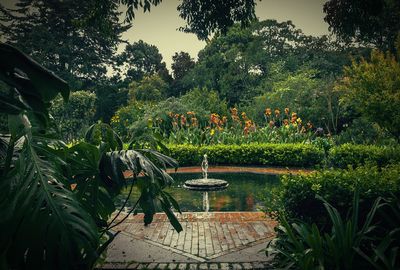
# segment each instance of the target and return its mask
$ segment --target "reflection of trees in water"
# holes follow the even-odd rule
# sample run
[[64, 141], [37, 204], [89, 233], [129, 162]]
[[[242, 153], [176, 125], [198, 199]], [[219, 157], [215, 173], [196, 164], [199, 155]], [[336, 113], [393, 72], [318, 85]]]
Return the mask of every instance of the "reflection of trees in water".
[[[279, 184], [279, 182], [275, 176], [255, 174], [215, 174], [209, 176], [212, 177], [227, 180], [230, 185], [226, 190], [220, 191], [214, 191], [208, 192], [209, 211], [253, 211], [257, 204], [262, 201], [260, 195], [275, 186]], [[175, 181], [172, 188], [168, 188], [166, 191], [170, 192], [173, 197], [177, 200], [183, 212], [184, 211], [206, 211], [203, 205], [203, 192], [186, 190], [180, 186], [188, 179], [194, 179], [200, 175], [198, 174], [183, 174], [177, 175], [171, 174]], [[137, 197], [134, 190], [131, 200], [132, 205]]]

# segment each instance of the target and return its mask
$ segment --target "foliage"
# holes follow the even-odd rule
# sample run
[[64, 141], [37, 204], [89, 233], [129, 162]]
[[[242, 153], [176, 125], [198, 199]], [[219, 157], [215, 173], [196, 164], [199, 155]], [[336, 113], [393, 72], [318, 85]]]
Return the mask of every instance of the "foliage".
[[337, 89], [343, 91], [343, 102], [354, 108], [359, 113], [364, 117], [386, 129], [400, 141], [400, 119], [394, 116], [400, 115], [400, 64], [392, 54], [374, 50], [371, 54], [371, 60], [362, 59], [359, 63], [354, 60], [351, 66], [345, 68], [344, 77], [337, 85]]
[[98, 1], [84, 1], [74, 0], [61, 2], [26, 0], [17, 0], [15, 9], [8, 9], [0, 5], [1, 22], [0, 27], [0, 35], [8, 42], [15, 45], [40, 63], [68, 81], [74, 89], [86, 89], [92, 85], [102, 76], [106, 75], [106, 66], [112, 64], [112, 57], [121, 41], [121, 36], [131, 25], [120, 23], [117, 1], [103, 1], [102, 9], [98, 9]]
[[[281, 113], [279, 109], [275, 109], [273, 113], [270, 108], [265, 108], [263, 124], [258, 125], [246, 116], [248, 115], [244, 111], [239, 115], [237, 108], [231, 108], [230, 118], [214, 113], [210, 114], [207, 122], [198, 120], [198, 115], [195, 111], [190, 111], [185, 114], [177, 114], [171, 111], [169, 114], [173, 132], [164, 134], [169, 143], [178, 144], [192, 144], [196, 145], [223, 144], [233, 144], [262, 143], [286, 143], [309, 142], [321, 133], [312, 131], [313, 127], [311, 123], [303, 124], [301, 120], [294, 111], [289, 114], [289, 108], [285, 108], [285, 113]], [[194, 94], [197, 94], [195, 90]]]
[[132, 82], [129, 86], [129, 94], [130, 100], [139, 101], [160, 101], [166, 97], [168, 86], [158, 75], [149, 75], [151, 76], [146, 76], [142, 78], [140, 82]]
[[346, 169], [328, 170], [324, 170], [306, 175], [289, 175], [281, 177], [282, 187], [274, 191], [274, 195], [265, 203], [268, 207], [267, 211], [283, 211], [290, 218], [298, 218], [311, 223], [315, 223], [323, 229], [325, 225], [329, 224], [326, 215], [324, 215], [323, 205], [321, 201], [315, 198], [319, 195], [336, 208], [343, 217], [351, 206], [352, 196], [357, 187], [360, 192], [360, 206], [359, 210], [361, 219], [365, 218], [369, 208], [378, 197], [389, 198], [391, 193], [398, 194], [400, 191], [400, 167], [398, 164], [380, 168], [371, 165], [361, 166], [354, 169], [350, 168]]
[[398, 154], [400, 149], [398, 145], [394, 146], [386, 146], [364, 145], [344, 144], [336, 147], [331, 148], [329, 154], [329, 159], [331, 164], [336, 167], [345, 168], [349, 166], [356, 166], [368, 164], [374, 164], [380, 166], [385, 166], [389, 164], [398, 163], [400, 162], [400, 157]]
[[230, 26], [231, 26], [236, 22], [240, 22], [242, 26], [247, 26], [251, 21], [255, 19], [255, 0], [227, 1], [218, 1], [218, 2], [210, 0], [184, 0], [179, 5], [177, 9], [181, 18], [185, 19], [188, 22], [186, 26], [179, 29], [185, 32], [194, 33], [201, 40], [208, 40], [210, 35], [216, 32], [219, 32], [225, 34]]
[[279, 266], [288, 269], [370, 269], [363, 257], [358, 254], [363, 250], [366, 251], [365, 245], [371, 241], [370, 236], [376, 229], [373, 219], [379, 209], [382, 205], [379, 199], [375, 200], [365, 219], [360, 222], [359, 209], [360, 202], [358, 190], [354, 194], [350, 210], [346, 218], [334, 207], [320, 197], [319, 198], [323, 203], [325, 210], [329, 217], [329, 222], [332, 226], [330, 232], [325, 233], [317, 227], [314, 223], [311, 225], [303, 221], [290, 223], [283, 214], [280, 217], [281, 224], [277, 229], [278, 233], [278, 237], [268, 244], [267, 253], [276, 255], [275, 260]]
[[96, 111], [95, 103], [96, 101], [96, 95], [92, 93], [85, 91], [75, 91], [70, 94], [69, 100], [66, 104], [61, 97], [55, 99], [52, 104], [51, 110], [50, 112], [56, 122], [57, 122], [60, 129], [61, 135], [65, 141], [70, 142], [77, 139], [82, 138], [86, 129], [95, 122], [94, 118]]
[[337, 92], [333, 91], [333, 84], [325, 79], [323, 80], [316, 78], [317, 70], [301, 70], [294, 74], [290, 74], [285, 78], [272, 83], [272, 88], [270, 92], [267, 92], [260, 96], [255, 97], [251, 103], [244, 109], [249, 111], [249, 115], [255, 119], [264, 118], [260, 111], [266, 106], [273, 108], [281, 108], [288, 107], [295, 111], [305, 119], [313, 123], [315, 126], [325, 128], [327, 132], [332, 134], [337, 132], [339, 123], [341, 120], [341, 109], [339, 105], [339, 96]]
[[301, 70], [315, 69], [315, 77], [332, 79], [330, 77], [341, 73], [342, 66], [349, 62], [347, 54], [352, 48], [344, 48], [326, 37], [317, 38], [305, 35], [302, 31], [294, 26], [292, 22], [278, 22], [274, 20], [253, 21], [250, 26], [244, 29], [237, 25], [230, 28], [226, 35], [215, 35], [205, 48], [199, 52], [198, 60], [195, 66], [182, 80], [183, 86], [187, 89], [198, 87], [205, 87], [216, 90], [222, 98], [226, 99], [230, 106], [243, 102], [250, 102], [252, 98], [261, 94], [266, 94], [272, 90], [273, 83], [287, 79], [285, 75], [294, 74]]
[[389, 49], [393, 51], [395, 47], [395, 41], [400, 29], [400, 3], [395, 0], [375, 1], [377, 0], [329, 0], [324, 5], [323, 11], [326, 15], [324, 19], [329, 25], [331, 31], [343, 40], [348, 41], [354, 40], [361, 43], [374, 45], [381, 49], [387, 50]]
[[110, 123], [111, 118], [121, 106], [125, 106], [128, 101], [128, 90], [123, 83], [118, 83], [114, 80], [110, 80], [97, 85], [93, 90], [96, 95], [96, 114], [95, 119], [101, 120], [101, 121], [106, 123]]
[[353, 144], [376, 145], [396, 145], [397, 143], [396, 139], [386, 130], [382, 128], [377, 124], [363, 117], [359, 117], [354, 119], [350, 124], [344, 124], [343, 129], [338, 136], [335, 136], [335, 141], [338, 145], [348, 143]]
[[180, 165], [185, 166], [199, 165], [204, 154], [207, 154], [208, 158], [210, 164], [251, 165], [289, 166], [300, 167], [306, 167], [318, 165], [323, 156], [323, 152], [315, 146], [303, 144], [254, 144], [236, 145], [216, 145], [204, 146], [182, 145], [168, 145], [169, 155], [178, 161]]
[[[142, 80], [144, 76], [148, 76], [156, 74], [165, 74], [166, 66], [164, 61], [162, 63], [162, 56], [156, 46], [148, 44], [142, 40], [137, 41], [132, 44], [127, 44], [124, 51], [119, 55], [117, 56], [117, 60], [119, 67], [120, 76], [124, 78], [125, 81], [129, 82]], [[169, 79], [161, 78], [167, 81]], [[166, 72], [168, 75], [168, 70]]]
[[175, 80], [179, 80], [183, 78], [187, 73], [189, 71], [194, 67], [195, 63], [194, 59], [190, 57], [189, 53], [181, 51], [181, 52], [177, 53], [177, 51], [173, 57], [172, 58], [173, 62], [171, 66], [173, 72], [173, 76]]
[[148, 106], [143, 106], [146, 104], [139, 102], [132, 102], [128, 105], [120, 108], [110, 120], [110, 124], [113, 128], [125, 141], [129, 139], [129, 128], [131, 124], [139, 120], [146, 109], [148, 109]]
[[[177, 232], [183, 230], [171, 209], [181, 210], [175, 200], [162, 189], [171, 183], [172, 179], [165, 171], [166, 165], [176, 167], [177, 163], [173, 159], [152, 150], [122, 150], [122, 142], [114, 131], [106, 124], [97, 124], [90, 127], [83, 141], [69, 148], [58, 138], [47, 112], [52, 101], [60, 92], [66, 101], [70, 93], [66, 83], [22, 53], [9, 45], [0, 44], [0, 57], [5, 60], [0, 63], [0, 79], [10, 86], [8, 95], [1, 93], [1, 113], [7, 113], [10, 134], [1, 134], [0, 139], [0, 186], [3, 192], [0, 202], [1, 215], [0, 228], [2, 232], [0, 239], [0, 265], [6, 269], [91, 269], [102, 252], [115, 236], [109, 230], [116, 225], [114, 221], [121, 213], [122, 207], [110, 224], [108, 220], [115, 207], [112, 199], [126, 183], [123, 172], [130, 169], [135, 175], [130, 188], [137, 184], [141, 193], [134, 208], [139, 205], [145, 213], [145, 224], [151, 223], [155, 211], [154, 204], [160, 203]], [[106, 232], [108, 237], [102, 237]], [[144, 176], [137, 178], [139, 174]]]

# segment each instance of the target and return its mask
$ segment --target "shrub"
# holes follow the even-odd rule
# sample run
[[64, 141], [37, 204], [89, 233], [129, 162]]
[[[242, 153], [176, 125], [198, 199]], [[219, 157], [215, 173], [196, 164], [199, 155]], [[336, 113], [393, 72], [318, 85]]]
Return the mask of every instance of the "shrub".
[[400, 162], [400, 147], [382, 147], [371, 145], [365, 145], [343, 144], [343, 145], [331, 148], [329, 152], [329, 159], [331, 164], [335, 167], [345, 168], [350, 165], [355, 166], [363, 165], [367, 163], [373, 163], [379, 166], [384, 166], [388, 164], [391, 164]]
[[86, 91], [74, 91], [76, 92], [71, 92], [68, 103], [64, 103], [63, 99], [60, 97], [54, 100], [51, 109], [51, 113], [56, 121], [60, 127], [61, 133], [64, 139], [69, 142], [76, 139], [81, 138], [85, 129], [95, 122], [96, 104], [95, 106], [96, 98], [96, 94]]
[[400, 194], [400, 165], [393, 165], [382, 168], [368, 165], [355, 168], [319, 171], [308, 175], [287, 175], [281, 177], [282, 185], [274, 192], [271, 200], [267, 201], [268, 211], [281, 210], [285, 212], [290, 218], [298, 218], [319, 224], [327, 224], [327, 218], [324, 211], [322, 202], [316, 198], [316, 194], [320, 196], [335, 207], [341, 214], [345, 215], [351, 205], [352, 197], [357, 186], [360, 191], [360, 211], [365, 218], [366, 211], [371, 207], [373, 201], [379, 197], [388, 197], [391, 193]]
[[289, 166], [306, 167], [315, 166], [321, 163], [323, 159], [323, 151], [313, 145], [301, 144], [247, 144], [245, 145], [215, 145], [205, 146], [181, 145], [169, 145], [170, 155], [178, 161], [180, 166], [199, 165], [204, 154], [208, 155], [209, 163], [215, 165], [219, 164], [242, 165], [259, 165], [282, 166]]

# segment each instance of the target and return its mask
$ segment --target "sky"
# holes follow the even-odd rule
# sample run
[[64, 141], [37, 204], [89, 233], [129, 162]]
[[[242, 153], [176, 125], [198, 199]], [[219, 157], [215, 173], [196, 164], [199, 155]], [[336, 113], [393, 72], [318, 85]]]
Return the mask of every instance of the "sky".
[[[176, 9], [180, 0], [164, 0], [160, 5], [152, 7], [150, 12], [145, 13], [137, 11], [133, 23], [133, 27], [124, 34], [123, 38], [132, 43], [141, 39], [150, 44], [157, 46], [165, 61], [169, 70], [172, 62], [172, 56], [177, 52], [184, 51], [189, 53], [192, 57], [196, 59], [198, 52], [205, 46], [205, 42], [199, 41], [195, 35], [181, 32], [177, 30], [180, 26], [185, 26], [185, 21], [179, 17], [179, 13]], [[264, 0], [256, 2], [256, 15], [260, 20], [271, 19], [275, 19], [280, 22], [290, 20], [306, 34], [316, 36], [328, 34], [328, 24], [323, 21], [324, 14], [322, 8], [326, 0]]]

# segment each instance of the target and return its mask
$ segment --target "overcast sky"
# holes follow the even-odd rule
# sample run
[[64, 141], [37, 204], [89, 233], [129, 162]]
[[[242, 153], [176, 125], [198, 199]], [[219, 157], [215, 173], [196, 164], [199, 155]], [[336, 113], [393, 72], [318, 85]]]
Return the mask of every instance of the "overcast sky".
[[[122, 37], [132, 43], [141, 39], [150, 44], [156, 45], [161, 53], [169, 69], [175, 52], [184, 51], [188, 52], [193, 58], [197, 58], [197, 53], [205, 46], [205, 42], [198, 41], [195, 35], [181, 32], [177, 30], [180, 26], [185, 26], [185, 21], [179, 17], [178, 12], [175, 8], [179, 5], [179, 0], [164, 0], [160, 5], [151, 8], [151, 13], [137, 12], [133, 23], [133, 27], [124, 34]], [[257, 1], [256, 11], [256, 15], [260, 20], [269, 19], [275, 19], [280, 22], [290, 20], [306, 34], [313, 35], [319, 35], [328, 34], [328, 26], [323, 20], [324, 15], [322, 8], [326, 0], [262, 0], [261, 2]]]

